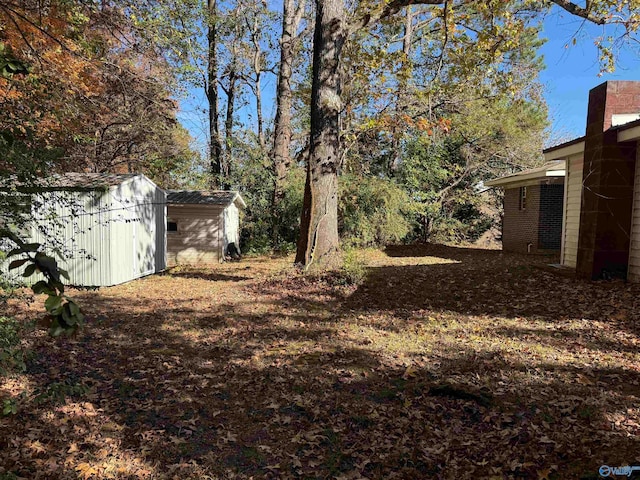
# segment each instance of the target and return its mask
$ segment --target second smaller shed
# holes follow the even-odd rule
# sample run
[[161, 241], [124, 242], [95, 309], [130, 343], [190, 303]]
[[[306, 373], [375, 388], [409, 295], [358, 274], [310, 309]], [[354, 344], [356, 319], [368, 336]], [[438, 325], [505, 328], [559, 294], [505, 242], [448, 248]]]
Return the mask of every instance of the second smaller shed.
[[239, 220], [239, 209], [247, 207], [238, 191], [188, 191], [168, 190], [167, 195], [167, 261], [169, 265], [185, 264], [217, 263], [223, 261], [226, 255], [235, 248], [239, 253], [239, 239], [240, 235]]

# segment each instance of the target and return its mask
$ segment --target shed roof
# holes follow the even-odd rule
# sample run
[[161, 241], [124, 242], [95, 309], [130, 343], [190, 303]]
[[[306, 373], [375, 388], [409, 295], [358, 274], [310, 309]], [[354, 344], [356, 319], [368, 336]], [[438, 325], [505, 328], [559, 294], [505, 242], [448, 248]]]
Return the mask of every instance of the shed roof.
[[81, 188], [92, 189], [101, 188], [119, 185], [125, 181], [137, 176], [137, 174], [94, 173], [70, 172], [59, 175], [54, 175], [47, 181], [47, 185], [62, 188]]
[[211, 205], [227, 206], [237, 201], [243, 208], [247, 206], [238, 191], [199, 191], [177, 190], [167, 190], [167, 204], [188, 204]]
[[485, 182], [485, 185], [491, 187], [498, 186], [502, 186], [518, 182], [542, 179], [549, 177], [565, 177], [565, 160], [555, 160], [546, 163], [540, 167], [523, 171], [518, 173], [502, 177]]
[[34, 179], [33, 182], [24, 183], [10, 177], [4, 180], [0, 188], [9, 188], [12, 186], [24, 191], [57, 190], [105, 190], [112, 186], [116, 186], [139, 175], [134, 174], [93, 173], [78, 172], [70, 172], [62, 174], [56, 174], [46, 177]]

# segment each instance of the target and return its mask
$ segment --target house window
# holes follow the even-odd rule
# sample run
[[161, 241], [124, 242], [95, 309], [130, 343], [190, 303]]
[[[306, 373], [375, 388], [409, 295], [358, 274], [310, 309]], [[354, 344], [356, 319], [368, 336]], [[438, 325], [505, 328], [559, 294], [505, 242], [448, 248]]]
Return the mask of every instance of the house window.
[[526, 186], [524, 187], [520, 187], [519, 198], [519, 210], [524, 210], [526, 209], [527, 197], [527, 188]]
[[167, 222], [167, 232], [177, 232], [178, 230], [178, 226], [177, 222], [169, 220]]

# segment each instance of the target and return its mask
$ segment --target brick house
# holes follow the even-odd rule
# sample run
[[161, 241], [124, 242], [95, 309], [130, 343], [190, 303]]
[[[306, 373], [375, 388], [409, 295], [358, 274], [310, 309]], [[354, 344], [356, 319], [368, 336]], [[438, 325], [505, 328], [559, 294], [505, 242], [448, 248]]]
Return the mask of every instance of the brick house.
[[504, 211], [502, 225], [502, 242], [504, 251], [524, 253], [558, 253], [561, 248], [565, 166], [565, 161], [551, 161], [540, 167], [486, 182], [486, 186], [504, 188]]
[[589, 279], [617, 277], [626, 278], [632, 281], [640, 281], [640, 164], [637, 160], [640, 151], [637, 147], [640, 140], [640, 82], [630, 81], [609, 81], [590, 90], [585, 136], [544, 151], [545, 160], [564, 160], [566, 164], [566, 181], [561, 261], [565, 266], [575, 268], [579, 277]]

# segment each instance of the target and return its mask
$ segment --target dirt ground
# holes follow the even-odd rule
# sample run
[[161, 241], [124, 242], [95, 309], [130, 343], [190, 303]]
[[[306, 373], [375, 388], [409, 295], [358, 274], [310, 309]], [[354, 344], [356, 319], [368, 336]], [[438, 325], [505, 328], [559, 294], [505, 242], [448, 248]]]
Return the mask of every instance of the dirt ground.
[[[499, 251], [427, 245], [361, 252], [362, 261], [368, 265], [362, 284], [349, 285], [342, 275], [302, 276], [290, 267], [291, 258], [257, 258], [210, 268], [181, 268], [116, 287], [72, 292], [88, 315], [88, 324], [75, 338], [54, 340], [39, 330], [27, 334], [24, 346], [32, 351], [26, 373], [0, 378], [0, 398], [17, 404], [18, 412], [0, 418], [0, 479], [148, 478], [153, 479], [469, 479], [474, 478], [597, 479], [600, 466], [640, 465], [640, 286], [615, 282], [583, 282], [543, 268], [550, 258], [504, 254]], [[40, 313], [41, 299], [27, 307], [14, 304], [12, 314], [25, 321]]]

